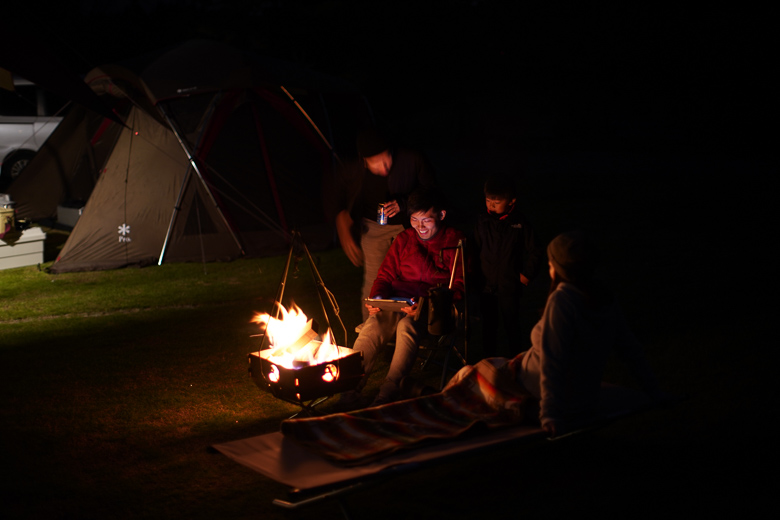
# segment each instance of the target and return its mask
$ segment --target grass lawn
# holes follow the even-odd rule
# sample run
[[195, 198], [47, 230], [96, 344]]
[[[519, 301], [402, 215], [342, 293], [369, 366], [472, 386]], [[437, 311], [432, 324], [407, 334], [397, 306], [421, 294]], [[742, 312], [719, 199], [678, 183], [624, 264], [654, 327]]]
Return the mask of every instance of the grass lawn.
[[[271, 499], [284, 495], [284, 487], [206, 449], [209, 445], [278, 430], [280, 421], [298, 410], [258, 389], [248, 376], [246, 354], [258, 349], [257, 327], [249, 322], [256, 311], [269, 311], [286, 258], [265, 258], [204, 265], [175, 264], [139, 269], [53, 275], [33, 267], [0, 271], [0, 437], [3, 453], [0, 511], [2, 518], [341, 518], [334, 504], [321, 504], [296, 513], [272, 507]], [[688, 397], [673, 408], [652, 411], [567, 441], [518, 446], [469, 455], [388, 480], [347, 499], [356, 517], [395, 518], [552, 517], [585, 513], [637, 517], [668, 513], [743, 516], [769, 494], [770, 479], [757, 478], [770, 466], [769, 422], [776, 414], [769, 387], [774, 371], [766, 357], [774, 315], [755, 298], [757, 285], [723, 266], [741, 265], [730, 248], [738, 241], [727, 216], [716, 212], [722, 191], [708, 190], [702, 176], [654, 175], [656, 165], [647, 166], [646, 183], [621, 177], [619, 164], [570, 176], [571, 165], [543, 160], [525, 180], [523, 202], [545, 241], [574, 224], [597, 230], [604, 252], [604, 271], [615, 284], [629, 320], [667, 391]], [[338, 249], [315, 254], [322, 277], [341, 305], [341, 314], [350, 332], [358, 321], [360, 273]], [[307, 311], [317, 306], [304, 262], [298, 275], [292, 277], [286, 293]], [[529, 308], [543, 305], [547, 282], [539, 280], [528, 296]], [[608, 379], [620, 383], [631, 381], [618, 366], [609, 368]], [[650, 181], [678, 181], [671, 192]], [[471, 185], [460, 186], [462, 199]]]

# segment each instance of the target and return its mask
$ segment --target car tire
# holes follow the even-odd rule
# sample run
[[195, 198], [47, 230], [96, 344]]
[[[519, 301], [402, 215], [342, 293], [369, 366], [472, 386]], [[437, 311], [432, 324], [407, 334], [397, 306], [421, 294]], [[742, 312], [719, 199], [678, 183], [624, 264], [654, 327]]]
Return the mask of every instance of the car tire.
[[2, 166], [2, 171], [0, 174], [0, 192], [5, 189], [16, 179], [17, 179], [34, 155], [33, 153], [27, 152], [18, 152], [9, 159], [4, 162]]

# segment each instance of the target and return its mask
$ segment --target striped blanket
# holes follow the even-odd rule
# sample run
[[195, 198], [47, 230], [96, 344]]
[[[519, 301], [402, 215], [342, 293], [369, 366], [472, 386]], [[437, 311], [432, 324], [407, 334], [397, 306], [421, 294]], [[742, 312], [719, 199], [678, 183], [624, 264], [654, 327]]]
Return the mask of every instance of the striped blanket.
[[363, 464], [405, 448], [417, 447], [425, 443], [458, 437], [479, 427], [496, 427], [519, 423], [524, 417], [525, 404], [533, 398], [514, 380], [512, 371], [505, 358], [492, 358], [480, 361], [477, 365], [464, 367], [440, 393], [347, 413], [341, 413], [320, 417], [282, 421], [281, 430], [285, 436], [334, 463], [345, 465]]

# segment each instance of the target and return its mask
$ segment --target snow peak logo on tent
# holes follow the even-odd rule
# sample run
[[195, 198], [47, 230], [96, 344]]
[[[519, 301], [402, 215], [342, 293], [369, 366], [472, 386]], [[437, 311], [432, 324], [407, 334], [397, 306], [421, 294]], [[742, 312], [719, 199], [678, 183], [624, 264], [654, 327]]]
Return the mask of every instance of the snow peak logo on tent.
[[133, 240], [128, 236], [130, 232], [130, 226], [124, 223], [120, 226], [118, 226], [119, 240], [120, 243], [128, 243]]

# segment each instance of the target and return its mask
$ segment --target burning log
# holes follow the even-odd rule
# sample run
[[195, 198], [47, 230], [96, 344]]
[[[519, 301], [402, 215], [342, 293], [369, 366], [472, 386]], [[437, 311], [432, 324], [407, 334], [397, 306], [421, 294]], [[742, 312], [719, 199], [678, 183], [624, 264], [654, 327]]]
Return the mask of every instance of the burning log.
[[255, 383], [261, 388], [270, 389], [274, 396], [310, 408], [303, 402], [328, 397], [354, 388], [363, 376], [362, 355], [354, 350], [338, 346], [333, 341], [329, 328], [320, 340], [311, 320], [294, 304], [289, 311], [278, 303], [281, 319], [265, 314], [259, 314], [251, 321], [263, 325], [270, 348], [249, 354], [250, 372]]

